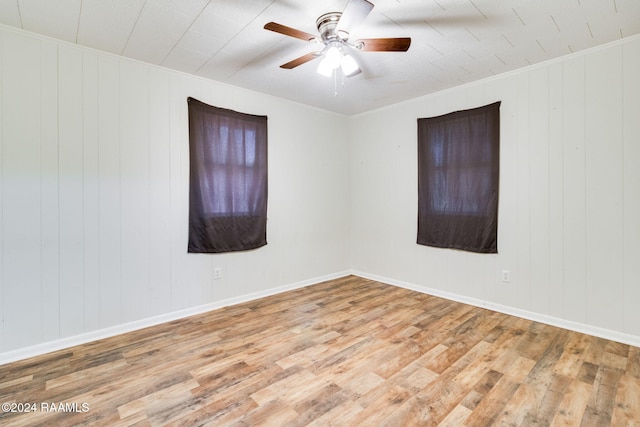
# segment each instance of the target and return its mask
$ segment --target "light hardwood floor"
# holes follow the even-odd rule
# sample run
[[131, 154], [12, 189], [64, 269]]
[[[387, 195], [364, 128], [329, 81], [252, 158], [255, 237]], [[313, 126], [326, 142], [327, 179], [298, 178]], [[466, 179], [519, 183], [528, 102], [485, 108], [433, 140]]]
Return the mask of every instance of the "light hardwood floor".
[[[0, 425], [30, 426], [43, 425], [132, 425], [337, 426], [456, 426], [523, 425], [640, 426], [640, 348], [625, 345], [355, 277], [346, 277], [7, 365], [0, 366], [0, 402], [37, 403], [37, 413], [0, 413]], [[77, 412], [43, 412], [40, 403], [75, 403]]]

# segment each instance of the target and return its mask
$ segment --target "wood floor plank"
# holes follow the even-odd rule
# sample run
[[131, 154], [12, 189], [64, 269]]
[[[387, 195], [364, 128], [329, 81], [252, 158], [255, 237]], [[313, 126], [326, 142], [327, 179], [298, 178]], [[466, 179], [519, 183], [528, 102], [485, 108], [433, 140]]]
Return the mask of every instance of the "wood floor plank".
[[569, 377], [574, 377], [578, 375], [582, 364], [584, 351], [588, 348], [590, 340], [589, 336], [577, 334], [570, 334], [564, 347], [563, 352], [556, 363], [554, 370], [555, 373]]
[[[0, 425], [23, 426], [57, 425], [138, 426], [450, 426], [527, 425], [566, 426], [640, 426], [640, 348], [466, 305], [353, 276], [348, 276], [52, 353], [0, 366], [0, 401], [9, 403], [68, 404], [67, 411], [0, 412]], [[72, 410], [75, 405], [88, 404], [87, 410]]]
[[[505, 405], [501, 410], [500, 413], [495, 415], [493, 419], [493, 424], [500, 426], [527, 426], [524, 420], [536, 412], [538, 404], [536, 394], [534, 387], [525, 383], [519, 383], [518, 387], [514, 392], [511, 397], [504, 397], [507, 401]], [[505, 377], [513, 382], [513, 376], [505, 376]]]
[[400, 409], [409, 399], [415, 398], [408, 390], [398, 385], [381, 388], [381, 392], [374, 395], [376, 398], [362, 411], [358, 413], [356, 417], [350, 420], [346, 420], [347, 425], [364, 425], [376, 425], [389, 416]]
[[596, 376], [592, 393], [584, 413], [582, 421], [582, 425], [586, 426], [595, 425], [610, 425], [614, 407], [616, 393], [619, 381], [622, 375], [620, 371], [603, 366], [601, 366]]
[[580, 381], [574, 380], [566, 389], [561, 402], [556, 412], [552, 421], [551, 426], [580, 426], [585, 409], [592, 391], [593, 386]]
[[627, 362], [626, 372], [627, 374], [640, 379], [640, 348], [636, 347], [630, 347], [629, 356]]
[[636, 426], [640, 426], [640, 379], [629, 375], [623, 375], [620, 379], [617, 389], [614, 408], [611, 423], [613, 425]]
[[465, 425], [471, 427], [481, 427], [493, 425], [496, 418], [499, 417], [501, 412], [508, 402], [505, 396], [512, 396], [519, 387], [519, 384], [511, 381], [508, 377], [503, 376], [494, 384], [490, 388], [477, 406], [473, 410], [469, 416], [465, 421]]

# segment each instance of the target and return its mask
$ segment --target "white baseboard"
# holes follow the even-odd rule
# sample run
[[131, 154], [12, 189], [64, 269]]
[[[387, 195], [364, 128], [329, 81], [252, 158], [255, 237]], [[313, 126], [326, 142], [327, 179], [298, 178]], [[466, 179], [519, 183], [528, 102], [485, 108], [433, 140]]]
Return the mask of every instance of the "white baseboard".
[[268, 296], [304, 287], [318, 283], [350, 275], [351, 271], [343, 271], [296, 282], [281, 286], [218, 301], [185, 309], [159, 315], [131, 322], [67, 337], [11, 351], [0, 353], [0, 365], [37, 356], [106, 338], [164, 323], [203, 313], [224, 307], [254, 300]]
[[261, 291], [243, 295], [181, 310], [81, 334], [51, 341], [7, 352], [0, 353], [0, 365], [28, 358], [106, 338], [202, 313], [228, 306], [246, 302], [330, 280], [352, 275], [411, 290], [515, 316], [570, 330], [640, 347], [640, 337], [633, 335], [541, 314], [444, 291], [413, 284], [386, 277], [354, 270], [349, 270], [317, 277]]
[[385, 277], [354, 270], [350, 274], [357, 276], [396, 286], [426, 294], [487, 309], [562, 328], [635, 346], [640, 348], [640, 337], [633, 335], [568, 320], [494, 303], [479, 299], [422, 286]]

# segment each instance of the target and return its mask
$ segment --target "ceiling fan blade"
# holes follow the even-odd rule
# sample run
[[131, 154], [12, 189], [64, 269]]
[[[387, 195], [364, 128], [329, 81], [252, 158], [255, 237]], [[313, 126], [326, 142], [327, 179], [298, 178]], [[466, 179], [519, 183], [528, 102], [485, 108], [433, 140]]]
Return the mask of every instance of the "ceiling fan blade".
[[289, 69], [291, 69], [310, 61], [318, 57], [317, 53], [316, 52], [312, 52], [307, 54], [293, 60], [280, 66], [280, 68]]
[[270, 22], [264, 25], [264, 29], [276, 32], [281, 34], [300, 39], [305, 41], [309, 41], [315, 39], [316, 37], [315, 35], [280, 24], [274, 22]]
[[350, 0], [343, 11], [337, 26], [335, 30], [350, 33], [354, 32], [370, 13], [374, 6], [373, 4], [366, 0]]
[[409, 49], [411, 42], [411, 38], [406, 37], [402, 38], [381, 38], [361, 39], [356, 41], [355, 44], [358, 49], [362, 51], [391, 51], [404, 52]]

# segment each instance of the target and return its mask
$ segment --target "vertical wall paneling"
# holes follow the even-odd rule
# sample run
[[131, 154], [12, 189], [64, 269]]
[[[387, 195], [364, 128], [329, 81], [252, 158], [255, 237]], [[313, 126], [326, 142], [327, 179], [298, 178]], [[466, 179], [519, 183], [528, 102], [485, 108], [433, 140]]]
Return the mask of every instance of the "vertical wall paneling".
[[[4, 253], [3, 249], [4, 245], [2, 242], [4, 241], [3, 234], [3, 226], [4, 222], [3, 217], [3, 208], [4, 204], [3, 191], [3, 179], [4, 175], [3, 164], [3, 121], [0, 119], [0, 351], [1, 351], [5, 348], [4, 341], [5, 310], [4, 287]], [[4, 34], [0, 31], [0, 118], [2, 118], [4, 96], [3, 98], [3, 59], [4, 53], [3, 42]]]
[[171, 181], [169, 189], [170, 201], [170, 212], [171, 220], [170, 224], [171, 242], [170, 250], [171, 254], [170, 273], [170, 281], [171, 309], [175, 311], [189, 306], [189, 296], [183, 287], [187, 285], [180, 280], [182, 269], [183, 260], [185, 256], [187, 245], [187, 221], [188, 193], [184, 188], [188, 189], [188, 175], [184, 170], [188, 165], [188, 157], [184, 160], [184, 156], [188, 151], [188, 134], [184, 134], [183, 121], [188, 120], [186, 107], [187, 101], [183, 97], [181, 89], [181, 79], [172, 74], [169, 81], [170, 102], [169, 106], [170, 116], [169, 130], [171, 142], [170, 149], [170, 172]]
[[72, 47], [60, 46], [58, 51], [59, 119], [59, 211], [60, 255], [60, 336], [65, 337], [84, 332], [84, 254], [84, 205], [83, 201], [84, 191], [83, 108], [83, 82], [82, 73], [83, 59], [81, 51]]
[[88, 54], [83, 54], [82, 73], [82, 94], [83, 118], [82, 122], [83, 140], [83, 249], [84, 258], [83, 273], [84, 295], [84, 319], [85, 330], [97, 330], [100, 326], [100, 205], [98, 125], [98, 59], [96, 55]]
[[[0, 355], [13, 350], [21, 352], [34, 345], [56, 346], [94, 333], [101, 334], [129, 328], [132, 322], [152, 322], [181, 310], [198, 310], [200, 306], [338, 273], [348, 268], [348, 213], [347, 158], [335, 163], [336, 149], [347, 151], [347, 120], [338, 115], [245, 90], [12, 29], [1, 28], [0, 33], [0, 315]], [[270, 186], [277, 182], [285, 187], [279, 200], [270, 200], [270, 213], [288, 214], [301, 206], [286, 188], [293, 180], [316, 191], [303, 206], [305, 215], [288, 215], [282, 229], [269, 228], [270, 246], [252, 252], [229, 255], [187, 255], [189, 149], [187, 103], [188, 95], [219, 106], [269, 115], [270, 125], [270, 156], [281, 157], [280, 168], [270, 169]], [[295, 134], [288, 131], [292, 116], [309, 133], [304, 150]], [[213, 268], [223, 267], [223, 279], [213, 281]], [[295, 248], [296, 262], [291, 262], [283, 248]], [[318, 229], [317, 224], [327, 224], [326, 233]]]
[[550, 295], [549, 258], [550, 249], [549, 238], [549, 194], [550, 190], [549, 175], [549, 120], [550, 116], [549, 95], [549, 72], [547, 67], [534, 68], [529, 73], [529, 150], [529, 186], [530, 190], [528, 203], [530, 219], [530, 267], [531, 304], [530, 309], [538, 313], [548, 314]]
[[518, 130], [517, 135], [517, 159], [518, 169], [516, 178], [518, 187], [517, 195], [518, 201], [518, 208], [517, 212], [518, 224], [517, 235], [513, 237], [517, 240], [517, 257], [516, 280], [512, 282], [517, 286], [518, 298], [517, 304], [527, 310], [531, 308], [531, 213], [530, 206], [531, 196], [530, 183], [531, 175], [530, 171], [531, 155], [531, 131], [529, 108], [531, 91], [529, 73], [522, 73], [517, 76], [516, 100], [517, 104], [517, 110], [515, 118]]
[[[596, 51], [586, 56], [585, 128], [586, 158], [586, 233], [587, 279], [586, 284], [587, 306], [592, 308], [587, 313], [589, 322], [620, 331], [623, 326], [623, 313], [620, 308], [624, 306], [623, 287], [623, 214], [622, 207], [623, 203], [622, 106], [622, 78], [621, 45], [610, 49]], [[608, 310], [603, 307], [614, 308]]]
[[58, 52], [56, 43], [42, 41], [41, 46], [41, 97], [40, 111], [41, 125], [40, 129], [41, 151], [41, 177], [42, 207], [41, 211], [42, 249], [41, 253], [42, 261], [42, 327], [43, 341], [53, 340], [60, 337], [60, 327], [59, 320], [60, 316], [59, 243], [59, 226], [58, 143]]
[[[640, 250], [637, 243], [640, 239], [640, 149], [638, 143], [640, 136], [640, 38], [637, 36], [510, 73], [409, 101], [384, 109], [385, 133], [377, 133], [382, 113], [378, 110], [351, 119], [352, 269], [393, 281], [430, 287], [435, 292], [449, 293], [490, 306], [507, 307], [517, 313], [529, 313], [542, 319], [556, 319], [559, 325], [581, 324], [593, 333], [607, 329], [614, 334], [629, 334], [629, 341], [640, 339], [640, 315], [636, 306], [640, 296]], [[389, 154], [377, 149], [392, 134], [403, 135], [405, 116], [414, 112], [423, 117], [436, 110], [441, 113], [465, 108], [480, 96], [488, 100], [501, 99], [501, 182], [498, 256], [473, 259], [466, 254], [429, 248], [419, 248], [414, 267], [400, 258], [415, 242], [388, 237], [402, 228], [399, 217], [382, 218], [373, 207], [378, 200], [395, 200], [394, 209], [408, 211], [414, 208], [399, 192], [413, 192], [409, 179], [396, 169], [397, 183], [391, 188], [372, 185], [381, 173], [379, 169], [365, 166], [387, 161]], [[469, 278], [460, 271], [491, 274], [494, 269], [511, 271], [511, 284], [491, 279], [486, 287], [479, 277], [472, 281], [477, 288], [464, 287]], [[393, 246], [394, 250], [379, 258], [372, 248]], [[369, 221], [377, 225], [376, 233], [370, 233], [364, 226]], [[386, 176], [395, 172], [385, 170]]]
[[[41, 200], [40, 104], [41, 100], [40, 78], [41, 62], [41, 44], [37, 39], [5, 34], [3, 38], [2, 79], [2, 182], [3, 190], [2, 219], [3, 237], [2, 241], [4, 300], [3, 311], [5, 338], [5, 348], [12, 349], [35, 344], [42, 339], [42, 301]], [[22, 303], [27, 302], [27, 310]]]
[[120, 252], [121, 248], [121, 215], [120, 141], [119, 92], [119, 61], [111, 57], [102, 56], [98, 57], [98, 123], [98, 157], [99, 235], [99, 308], [100, 324], [102, 328], [117, 325], [121, 318], [121, 300], [122, 296], [121, 285], [122, 268]]
[[149, 208], [149, 98], [148, 67], [144, 64], [120, 61], [120, 136], [121, 212], [122, 241], [121, 246], [122, 278], [122, 317], [129, 322], [139, 316], [148, 316], [148, 296], [150, 267], [149, 250], [150, 241]]
[[548, 250], [549, 274], [549, 314], [561, 318], [565, 316], [563, 310], [564, 304], [564, 260], [563, 256], [564, 250], [563, 227], [564, 216], [563, 201], [564, 194], [563, 175], [564, 166], [563, 159], [563, 68], [562, 63], [555, 63], [549, 66], [549, 80], [548, 84], [549, 102], [549, 150], [548, 154], [549, 210], [549, 245]]
[[[371, 263], [376, 264], [382, 259], [376, 244], [377, 239], [373, 231], [375, 222], [379, 221], [378, 215], [380, 211], [375, 204], [379, 201], [372, 194], [382, 178], [380, 174], [373, 173], [377, 160], [373, 154], [378, 152], [377, 145], [381, 143], [381, 139], [375, 138], [380, 123], [379, 116], [373, 112], [369, 118], [357, 117], [351, 120], [351, 129], [358, 130], [357, 137], [350, 142], [350, 152], [356, 154], [358, 161], [351, 164], [350, 171], [350, 186], [358, 190], [351, 192], [351, 203], [354, 208], [351, 213], [351, 266], [357, 270], [366, 271], [366, 266]], [[429, 257], [421, 257], [421, 253], [418, 249], [418, 260], [425, 259], [423, 263], [415, 264], [421, 267], [417, 273], [419, 283], [427, 279], [427, 275], [422, 274]], [[371, 141], [370, 150], [366, 150], [363, 146]], [[364, 215], [363, 212], [370, 212], [370, 215]], [[417, 126], [414, 121], [413, 126]], [[287, 197], [283, 193], [282, 197]]]
[[636, 40], [624, 46], [623, 51], [623, 124], [623, 166], [624, 206], [623, 215], [624, 243], [623, 248], [624, 264], [624, 287], [623, 291], [624, 299], [624, 312], [625, 332], [640, 336], [640, 311], [637, 306], [640, 299], [640, 246], [640, 185], [640, 80], [640, 40]]
[[150, 311], [152, 315], [168, 312], [171, 308], [171, 276], [170, 272], [171, 260], [170, 244], [171, 234], [167, 232], [171, 229], [171, 194], [167, 189], [171, 186], [170, 163], [171, 149], [170, 144], [171, 138], [169, 73], [155, 69], [150, 69], [149, 109], [149, 150], [150, 216], [149, 220], [150, 228], [150, 245], [149, 249], [151, 262], [150, 275]]
[[[414, 240], [417, 234], [417, 223], [416, 219], [417, 207], [417, 163], [416, 158], [417, 124], [415, 116], [406, 116], [402, 134], [397, 134], [397, 138], [394, 142], [395, 160], [393, 168], [397, 172], [393, 176], [395, 186], [400, 186], [411, 182], [411, 189], [407, 188], [407, 192], [396, 192], [394, 202], [395, 206], [404, 205], [411, 206], [406, 210], [394, 210], [395, 221], [401, 224], [395, 237], [394, 248], [404, 254], [396, 268], [400, 270], [408, 271], [417, 262], [415, 248], [408, 248], [403, 244], [407, 239]], [[333, 191], [333, 186], [341, 185], [342, 178], [338, 171], [342, 169], [339, 162], [335, 162], [336, 173], [334, 174], [336, 178], [329, 191]], [[347, 151], [337, 157], [342, 161], [349, 158]], [[340, 254], [340, 251], [326, 254], [334, 257]], [[350, 204], [347, 199], [344, 204]], [[340, 136], [335, 135], [334, 140]], [[334, 220], [337, 227], [338, 222]]]
[[518, 166], [516, 162], [508, 160], [517, 158], [517, 129], [515, 123], [517, 105], [510, 99], [511, 94], [515, 93], [517, 80], [513, 75], [507, 78], [493, 80], [487, 84], [487, 92], [495, 98], [486, 101], [501, 100], [500, 113], [500, 183], [498, 224], [498, 255], [493, 271], [490, 271], [493, 286], [489, 286], [488, 298], [501, 304], [509, 306], [515, 304], [517, 300], [517, 287], [507, 283], [503, 283], [501, 274], [502, 270], [509, 270], [513, 281], [517, 280], [517, 251], [516, 240], [512, 237], [517, 234], [518, 219], [517, 215], [518, 197], [517, 176]]
[[577, 322], [586, 322], [586, 293], [584, 285], [586, 281], [586, 224], [585, 147], [585, 63], [582, 55], [563, 62], [563, 132], [562, 136], [563, 146], [563, 177], [562, 181], [563, 193], [563, 239], [564, 243], [563, 256], [564, 261], [563, 270], [564, 287], [562, 296], [564, 317]]

